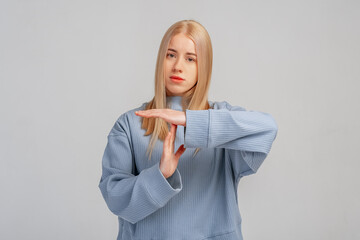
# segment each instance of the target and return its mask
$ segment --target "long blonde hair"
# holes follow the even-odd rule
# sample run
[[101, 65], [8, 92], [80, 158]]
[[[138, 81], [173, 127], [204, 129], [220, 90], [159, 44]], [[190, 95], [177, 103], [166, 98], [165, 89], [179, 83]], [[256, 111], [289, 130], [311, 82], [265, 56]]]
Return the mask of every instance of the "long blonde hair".
[[[173, 36], [180, 33], [184, 33], [188, 37], [194, 42], [197, 56], [198, 80], [194, 87], [182, 95], [182, 108], [184, 112], [186, 109], [193, 110], [206, 110], [210, 108], [208, 101], [208, 92], [210, 84], [212, 69], [212, 63], [213, 55], [210, 37], [206, 29], [198, 22], [194, 20], [183, 20], [175, 23], [169, 27], [162, 39], [159, 49], [157, 59], [155, 75], [155, 95], [151, 101], [145, 106], [145, 110], [152, 109], [158, 109], [167, 108], [164, 69], [164, 62], [169, 44]], [[168, 123], [164, 120], [160, 118], [142, 118], [142, 128], [146, 130], [145, 136], [152, 134], [147, 151], [150, 161], [153, 148], [157, 140], [159, 139], [163, 141], [169, 132]], [[193, 156], [194, 157], [201, 148], [197, 148]]]

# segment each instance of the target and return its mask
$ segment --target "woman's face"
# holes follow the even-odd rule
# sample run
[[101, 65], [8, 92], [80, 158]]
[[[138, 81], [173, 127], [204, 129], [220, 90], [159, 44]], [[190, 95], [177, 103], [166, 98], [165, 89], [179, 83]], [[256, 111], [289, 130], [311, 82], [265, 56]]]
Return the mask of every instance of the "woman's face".
[[[164, 61], [165, 80], [166, 94], [168, 96], [181, 96], [195, 85], [197, 81], [197, 59], [194, 42], [183, 33], [180, 33], [172, 37], [168, 47], [166, 57]], [[180, 80], [175, 78], [181, 78]]]

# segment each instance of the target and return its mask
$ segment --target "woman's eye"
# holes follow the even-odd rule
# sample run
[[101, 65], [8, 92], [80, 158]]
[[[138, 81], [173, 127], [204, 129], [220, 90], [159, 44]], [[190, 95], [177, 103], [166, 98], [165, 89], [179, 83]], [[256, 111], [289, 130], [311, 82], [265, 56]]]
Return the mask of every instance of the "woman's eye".
[[[170, 53], [169, 52], [166, 56], [171, 58], [176, 57], [174, 54]], [[194, 62], [197, 60], [193, 58], [188, 58], [188, 61], [190, 62]]]

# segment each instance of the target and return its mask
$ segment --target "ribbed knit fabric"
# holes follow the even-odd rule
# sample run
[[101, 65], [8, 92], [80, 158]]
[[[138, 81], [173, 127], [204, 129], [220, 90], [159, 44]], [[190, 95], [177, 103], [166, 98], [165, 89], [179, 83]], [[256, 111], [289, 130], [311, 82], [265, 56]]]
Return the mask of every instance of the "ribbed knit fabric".
[[[186, 109], [186, 127], [178, 125], [175, 142], [175, 153], [181, 144], [185, 145], [186, 150], [180, 158], [177, 168], [173, 175], [166, 179], [160, 171], [159, 165], [163, 149], [163, 142], [158, 139], [149, 162], [146, 152], [151, 136], [144, 136], [145, 130], [141, 128], [141, 118], [133, 112], [145, 109], [146, 102], [139, 107], [123, 113], [117, 120], [108, 135], [108, 140], [102, 160], [102, 175], [100, 180], [99, 187], [107, 205], [111, 212], [118, 216], [119, 228], [117, 240], [242, 240], [241, 223], [242, 221], [238, 207], [237, 190], [238, 182], [242, 177], [256, 172], [268, 154], [276, 137], [278, 128], [276, 122], [270, 114], [256, 111], [246, 111], [243, 107], [232, 106], [225, 101], [221, 102], [209, 102], [211, 109], [205, 110], [192, 110]], [[166, 101], [171, 103], [171, 109], [182, 111], [181, 102], [181, 96], [168, 96]], [[192, 156], [197, 147], [202, 148], [194, 158]]]

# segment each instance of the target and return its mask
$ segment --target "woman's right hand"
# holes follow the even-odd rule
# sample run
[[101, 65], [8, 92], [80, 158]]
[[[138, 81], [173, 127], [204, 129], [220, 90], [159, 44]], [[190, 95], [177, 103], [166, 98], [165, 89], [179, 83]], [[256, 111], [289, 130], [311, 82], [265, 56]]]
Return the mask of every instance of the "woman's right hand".
[[186, 148], [184, 148], [184, 144], [181, 145], [178, 149], [176, 153], [174, 155], [174, 145], [176, 134], [177, 125], [173, 124], [171, 124], [171, 128], [163, 143], [163, 151], [162, 156], [160, 162], [160, 169], [165, 178], [167, 178], [171, 176], [175, 171], [177, 167], [180, 156], [185, 152]]

